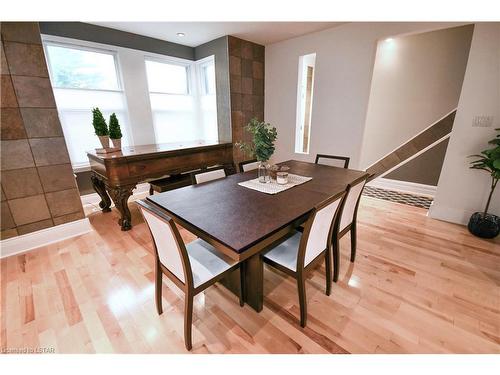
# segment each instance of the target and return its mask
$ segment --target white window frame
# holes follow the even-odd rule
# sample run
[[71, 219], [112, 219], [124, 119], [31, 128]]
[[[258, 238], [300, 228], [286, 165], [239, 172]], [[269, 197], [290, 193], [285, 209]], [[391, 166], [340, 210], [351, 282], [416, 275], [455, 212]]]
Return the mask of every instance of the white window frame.
[[[195, 62], [195, 64], [197, 71], [197, 76], [199, 81], [197, 86], [201, 89], [199, 95], [201, 96], [216, 95], [217, 93], [217, 86], [216, 88], [216, 92], [213, 94], [208, 93], [207, 90], [206, 81], [205, 77], [203, 73], [204, 68], [208, 66], [213, 64], [215, 69], [215, 55], [211, 55], [211, 56], [206, 57]], [[217, 79], [215, 83], [216, 85], [217, 81]]]
[[[179, 96], [188, 96], [192, 97], [196, 110], [194, 115], [197, 120], [200, 118], [201, 97], [204, 96], [212, 95], [216, 96], [216, 94], [206, 94], [205, 80], [201, 73], [203, 67], [213, 63], [215, 67], [215, 55], [211, 55], [196, 61], [167, 56], [161, 56], [154, 54], [146, 54], [144, 57], [144, 66], [146, 66], [146, 61], [153, 61], [161, 63], [183, 66], [186, 67], [187, 72], [188, 94], [182, 94], [151, 91], [150, 92], [146, 69], [146, 77], [148, 89], [148, 96], [152, 94]], [[155, 137], [158, 139], [154, 125], [154, 118], [153, 121], [153, 126], [155, 133]], [[151, 112], [153, 113], [152, 107]]]
[[[115, 68], [117, 72], [119, 90], [107, 90], [76, 88], [54, 87], [59, 90], [77, 90], [121, 92], [124, 96], [124, 109], [127, 120], [126, 128], [130, 145], [151, 144], [157, 142], [155, 130], [145, 63], [146, 59], [155, 61], [188, 66], [188, 83], [189, 95], [193, 95], [198, 107], [201, 93], [198, 89], [200, 84], [197, 80], [199, 75], [197, 71], [199, 65], [213, 59], [215, 65], [215, 57], [211, 56], [197, 61], [168, 56], [129, 48], [64, 37], [42, 34], [42, 42], [49, 70], [51, 76], [50, 62], [45, 45], [50, 44], [75, 49], [85, 50], [93, 52], [110, 54], [114, 55]], [[90, 163], [72, 164], [74, 171], [88, 170]], [[173, 94], [157, 93], [167, 95], [182, 95], [180, 94]], [[134, 127], [134, 123], [140, 125]], [[200, 115], [198, 110], [196, 116]]]
[[[119, 52], [121, 47], [113, 48], [114, 46], [107, 45], [75, 39], [43, 34], [41, 34], [42, 44], [47, 65], [50, 80], [52, 85], [53, 80], [49, 54], [46, 48], [47, 45], [52, 45], [74, 49], [112, 55], [114, 59], [115, 70], [117, 78], [118, 90], [109, 89], [79, 88], [61, 87], [53, 86], [53, 89], [66, 90], [73, 90], [122, 93], [124, 96], [124, 114], [127, 118], [127, 132], [130, 143], [134, 145], [134, 139], [131, 127], [129, 110], [126, 96], [127, 94], [125, 89]], [[83, 163], [72, 163], [72, 168], [75, 173], [90, 170], [90, 161]], [[85, 110], [77, 109], [65, 110], [65, 112], [85, 112]], [[60, 109], [57, 108], [59, 114]]]
[[48, 46], [53, 46], [84, 51], [110, 55], [113, 57], [115, 72], [117, 80], [118, 89], [105, 89], [85, 88], [65, 87], [53, 86], [54, 89], [62, 89], [79, 90], [96, 91], [119, 92], [124, 92], [121, 71], [119, 64], [119, 60], [117, 51], [102, 48], [85, 46], [76, 43], [62, 42], [55, 40], [52, 38], [44, 36], [43, 39], [43, 47], [48, 66], [49, 76], [52, 82], [54, 82], [52, 74], [52, 68], [50, 60], [50, 56], [47, 49]]
[[[193, 95], [193, 81], [194, 83], [193, 74], [193, 65], [194, 61], [179, 58], [168, 56], [163, 56], [148, 54], [144, 54], [144, 63], [146, 71], [146, 76], [148, 88], [148, 93], [151, 94], [181, 95], [189, 96]], [[172, 65], [182, 66], [186, 68], [187, 89], [187, 93], [182, 94], [167, 92], [163, 92], [151, 91], [149, 88], [149, 83], [147, 77], [146, 61], [148, 60], [154, 62], [167, 64]]]

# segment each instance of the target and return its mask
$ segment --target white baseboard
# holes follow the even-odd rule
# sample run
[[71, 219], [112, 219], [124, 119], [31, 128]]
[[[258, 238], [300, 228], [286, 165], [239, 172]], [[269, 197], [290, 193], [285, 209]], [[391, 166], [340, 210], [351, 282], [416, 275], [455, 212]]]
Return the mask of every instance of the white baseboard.
[[366, 184], [372, 187], [398, 191], [407, 193], [411, 193], [420, 195], [424, 195], [434, 197], [436, 192], [437, 188], [436, 186], [427, 185], [409, 182], [390, 179], [382, 178], [377, 178]]
[[[101, 200], [100, 196], [96, 193], [92, 193], [85, 195], [81, 196], [81, 198], [83, 206], [91, 204], [92, 205], [97, 205], [99, 204]], [[133, 191], [133, 196], [146, 193], [149, 192], [149, 184], [147, 183], [141, 183], [143, 184], [138, 184], [136, 188]], [[112, 206], [114, 206], [113, 202], [112, 201]]]
[[2, 258], [14, 255], [43, 246], [47, 245], [90, 232], [93, 230], [88, 219], [88, 218], [83, 219], [67, 223], [30, 233], [7, 239], [1, 241], [0, 258]]
[[434, 201], [430, 207], [427, 215], [431, 218], [463, 225], [467, 225], [470, 218], [474, 211], [470, 211], [466, 210], [447, 207], [436, 205]]

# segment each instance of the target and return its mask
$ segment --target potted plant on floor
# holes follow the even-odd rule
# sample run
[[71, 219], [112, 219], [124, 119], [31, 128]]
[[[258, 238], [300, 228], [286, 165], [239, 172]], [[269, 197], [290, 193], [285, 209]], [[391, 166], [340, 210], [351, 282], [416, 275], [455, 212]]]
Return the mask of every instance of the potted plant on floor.
[[94, 128], [96, 136], [98, 136], [102, 146], [105, 149], [109, 148], [109, 134], [107, 125], [105, 120], [100, 110], [97, 107], [92, 109], [93, 119], [92, 124]]
[[468, 224], [468, 228], [471, 233], [479, 237], [486, 238], [494, 238], [500, 233], [500, 218], [493, 214], [488, 213], [490, 202], [500, 177], [500, 128], [495, 130], [499, 132], [494, 139], [487, 143], [494, 145], [493, 148], [482, 151], [480, 155], [473, 155], [470, 157], [476, 157], [477, 159], [471, 162], [470, 168], [475, 169], [479, 169], [487, 171], [491, 176], [491, 187], [486, 206], [483, 212], [477, 212], [472, 215]]
[[236, 145], [251, 157], [255, 157], [260, 163], [258, 170], [259, 181], [263, 183], [269, 182], [270, 180], [267, 169], [267, 162], [273, 154], [275, 150], [274, 142], [276, 141], [277, 136], [277, 132], [276, 128], [267, 123], [260, 121], [255, 118], [253, 118], [246, 127], [247, 132], [252, 133], [253, 139], [252, 145], [241, 141], [236, 143]]
[[112, 113], [110, 117], [109, 124], [109, 137], [112, 141], [113, 145], [117, 150], [121, 150], [121, 141], [122, 135], [119, 123], [115, 113]]

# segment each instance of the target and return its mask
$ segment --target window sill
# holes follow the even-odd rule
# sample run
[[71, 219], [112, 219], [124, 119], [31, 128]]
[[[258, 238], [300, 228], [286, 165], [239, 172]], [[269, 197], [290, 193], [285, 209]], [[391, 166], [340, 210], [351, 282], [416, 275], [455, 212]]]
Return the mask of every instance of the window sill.
[[72, 165], [73, 172], [76, 173], [86, 172], [91, 170], [90, 165], [89, 163], [80, 163], [82, 164]]

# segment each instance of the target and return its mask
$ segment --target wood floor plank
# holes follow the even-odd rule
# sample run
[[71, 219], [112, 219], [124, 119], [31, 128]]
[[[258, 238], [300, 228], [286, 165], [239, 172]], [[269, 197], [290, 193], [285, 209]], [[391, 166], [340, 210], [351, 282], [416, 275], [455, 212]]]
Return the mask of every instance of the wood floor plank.
[[[348, 235], [341, 239], [341, 260], [339, 282], [333, 285], [331, 296], [325, 296], [324, 264], [317, 268], [306, 281], [308, 305], [308, 326], [300, 328], [296, 281], [266, 265], [264, 272], [264, 309], [258, 314], [248, 306], [240, 307], [236, 297], [218, 283], [195, 297], [193, 320], [193, 353], [500, 353], [500, 241], [479, 239], [469, 234], [466, 227], [430, 219], [424, 209], [363, 197], [359, 207], [358, 244], [356, 263], [349, 263], [350, 240]], [[171, 281], [164, 279], [162, 299], [164, 314], [157, 315], [154, 299], [154, 254], [148, 231], [134, 204], [130, 203], [135, 227], [123, 233], [116, 224], [117, 213], [90, 212], [89, 218], [95, 230], [91, 233], [52, 244], [27, 253], [0, 260], [1, 306], [1, 348], [50, 348], [59, 353], [185, 353], [183, 334], [184, 305], [183, 294]], [[181, 235], [187, 243], [196, 237], [182, 228]]]

